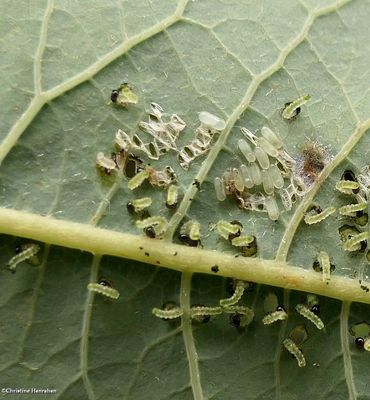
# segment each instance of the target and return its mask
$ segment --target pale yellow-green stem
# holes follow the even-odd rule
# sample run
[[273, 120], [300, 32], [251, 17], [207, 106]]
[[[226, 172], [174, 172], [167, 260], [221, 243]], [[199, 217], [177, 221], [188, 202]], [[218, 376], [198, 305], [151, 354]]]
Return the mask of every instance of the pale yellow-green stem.
[[23, 237], [51, 244], [88, 251], [94, 254], [109, 255], [131, 259], [184, 272], [214, 274], [290, 289], [314, 293], [346, 301], [356, 301], [370, 304], [370, 294], [360, 287], [366, 288], [367, 283], [362, 281], [361, 286], [357, 280], [333, 275], [329, 283], [322, 282], [321, 274], [311, 269], [305, 269], [290, 265], [283, 261], [239, 257], [215, 251], [196, 248], [164, 242], [163, 245], [155, 239], [102, 229], [86, 224], [64, 221], [20, 211], [7, 209], [0, 209], [0, 231], [3, 233]]

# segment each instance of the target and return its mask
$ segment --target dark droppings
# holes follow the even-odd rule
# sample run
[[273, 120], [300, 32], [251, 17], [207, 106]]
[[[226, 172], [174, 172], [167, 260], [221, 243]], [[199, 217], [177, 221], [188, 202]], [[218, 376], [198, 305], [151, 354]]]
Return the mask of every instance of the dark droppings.
[[199, 190], [200, 190], [200, 182], [196, 179], [195, 179], [192, 184], [194, 186]]
[[370, 291], [370, 290], [367, 286], [363, 285], [362, 285], [359, 287], [367, 293]]
[[218, 273], [219, 271], [219, 267], [216, 265], [215, 265], [211, 267], [211, 271], [215, 273]]

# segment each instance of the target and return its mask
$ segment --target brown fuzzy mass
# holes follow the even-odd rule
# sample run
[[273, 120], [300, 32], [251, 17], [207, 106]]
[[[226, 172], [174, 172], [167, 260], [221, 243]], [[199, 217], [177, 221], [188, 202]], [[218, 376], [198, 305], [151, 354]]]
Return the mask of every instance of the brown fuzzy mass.
[[303, 169], [305, 173], [312, 179], [315, 180], [324, 168], [325, 166], [325, 154], [322, 148], [318, 145], [314, 143], [307, 143], [303, 151], [304, 162]]

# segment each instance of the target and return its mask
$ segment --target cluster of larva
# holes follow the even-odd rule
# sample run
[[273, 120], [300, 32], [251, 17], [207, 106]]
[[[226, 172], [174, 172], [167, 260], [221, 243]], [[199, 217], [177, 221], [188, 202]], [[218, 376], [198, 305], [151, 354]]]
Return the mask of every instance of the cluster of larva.
[[[307, 331], [304, 325], [299, 325], [293, 329], [287, 338], [283, 340], [282, 344], [297, 360], [299, 367], [304, 367], [306, 364], [302, 350], [298, 346], [308, 339]], [[278, 301], [278, 299], [275, 293], [270, 293], [265, 297], [264, 304], [264, 310], [266, 314], [262, 319], [262, 323], [265, 325], [270, 325], [280, 321], [284, 321], [288, 318], [288, 314], [286, 310]], [[324, 329], [324, 324], [319, 316], [320, 310], [317, 296], [312, 294], [308, 294], [306, 302], [298, 304], [295, 307], [296, 312], [313, 324], [320, 330]]]
[[[190, 310], [190, 316], [193, 322], [205, 323], [210, 321], [212, 317], [224, 314], [230, 314], [229, 318], [230, 324], [237, 328], [243, 328], [249, 325], [253, 320], [255, 315], [253, 309], [239, 304], [246, 289], [250, 288], [251, 284], [240, 280], [234, 280], [231, 292], [229, 297], [219, 300], [219, 305], [211, 307], [200, 305], [193, 305]], [[304, 367], [306, 363], [303, 353], [299, 346], [308, 339], [308, 334], [305, 325], [297, 325], [289, 334], [287, 338], [283, 340], [282, 344], [297, 360], [299, 367]], [[309, 294], [305, 303], [297, 304], [295, 310], [320, 330], [324, 329], [324, 324], [319, 316], [320, 310], [317, 295]], [[266, 297], [264, 303], [264, 308], [267, 313], [262, 319], [263, 325], [270, 325], [275, 322], [284, 320], [288, 318], [288, 314], [282, 306], [278, 304], [277, 296], [273, 293], [269, 293]], [[164, 304], [162, 308], [153, 308], [152, 313], [157, 317], [167, 321], [171, 321], [180, 318], [184, 313], [180, 306], [174, 302], [171, 301]]]
[[[366, 211], [368, 207], [370, 182], [370, 171], [369, 166], [364, 166], [357, 177], [352, 170], [345, 170], [342, 175], [340, 180], [335, 185], [336, 190], [348, 196], [352, 196], [352, 202], [339, 208], [339, 213], [342, 217], [349, 218], [356, 225], [345, 224], [339, 227], [339, 233], [342, 243], [342, 250], [353, 253], [366, 251], [366, 257], [368, 262], [370, 262], [370, 250], [368, 250], [367, 242], [369, 238], [369, 233], [367, 229], [363, 231], [360, 228], [368, 224], [368, 215]], [[324, 251], [320, 251], [312, 266], [314, 270], [322, 273], [322, 280], [328, 285], [330, 281], [331, 273], [335, 270], [335, 265], [331, 262], [328, 254]], [[330, 206], [322, 210], [318, 205], [313, 205], [305, 215], [304, 220], [306, 224], [311, 225], [316, 224], [324, 220], [337, 211], [335, 207]], [[365, 291], [368, 288], [364, 286]]]
[[200, 123], [199, 127], [195, 130], [195, 135], [191, 143], [185, 146], [179, 151], [178, 158], [180, 164], [183, 169], [188, 170], [191, 162], [196, 158], [201, 156], [206, 153], [209, 149], [211, 145], [212, 140], [215, 134], [223, 130], [226, 125], [224, 120], [208, 112], [203, 111], [199, 113], [199, 119]]
[[[167, 189], [166, 204], [166, 208], [174, 210], [178, 206], [179, 192], [178, 187], [174, 183], [176, 180], [176, 175], [171, 167], [167, 166], [162, 170], [156, 170], [152, 167], [146, 166], [128, 181], [128, 187], [130, 190], [134, 190], [142, 185], [146, 180], [153, 186]], [[161, 216], [150, 216], [148, 209], [152, 203], [152, 199], [149, 197], [142, 197], [144, 198], [133, 199], [127, 203], [127, 210], [132, 214], [137, 214], [141, 219], [136, 221], [137, 228], [142, 229], [147, 236], [151, 238], [161, 238], [166, 231], [168, 226], [167, 220]]]
[[370, 325], [365, 321], [353, 325], [350, 329], [350, 333], [355, 339], [355, 343], [356, 347], [360, 350], [370, 351]]
[[343, 250], [350, 252], [366, 252], [366, 258], [370, 263], [370, 250], [367, 250], [367, 242], [369, 238], [369, 234], [368, 230], [363, 231], [360, 229], [368, 224], [368, 215], [365, 211], [368, 209], [370, 182], [370, 173], [369, 166], [364, 166], [357, 176], [350, 170], [345, 170], [340, 181], [336, 183], [336, 189], [346, 195], [351, 196], [353, 200], [350, 204], [343, 206], [339, 209], [339, 213], [344, 217], [348, 218], [356, 224], [354, 225], [346, 224], [340, 227], [339, 230], [340, 237], [343, 244], [342, 246]]
[[[252, 309], [246, 306], [238, 304], [242, 297], [246, 288], [248, 288], [249, 283], [238, 280], [236, 280], [234, 286], [233, 293], [230, 298], [221, 299], [219, 302], [219, 306], [209, 307], [202, 305], [193, 305], [190, 310], [191, 321], [204, 323], [209, 322], [213, 316], [217, 316], [222, 314], [226, 314], [230, 315], [229, 319], [231, 324], [237, 328], [243, 328], [249, 325], [253, 321], [254, 313]], [[183, 311], [175, 302], [166, 302], [162, 308], [153, 308], [152, 313], [157, 317], [166, 320], [172, 320], [180, 317], [183, 315]]]
[[111, 282], [105, 279], [100, 279], [99, 283], [90, 283], [86, 286], [89, 291], [97, 293], [111, 299], [117, 300], [119, 298], [120, 294], [118, 290], [113, 287]]
[[255, 236], [251, 235], [242, 235], [243, 230], [243, 226], [240, 222], [236, 220], [230, 222], [223, 220], [221, 220], [216, 223], [217, 230], [220, 236], [230, 242], [232, 246], [236, 247], [240, 250], [242, 255], [247, 257], [251, 257], [257, 253], [257, 241]]
[[36, 266], [40, 264], [40, 260], [39, 259], [38, 254], [40, 250], [40, 245], [35, 243], [28, 243], [17, 246], [15, 249], [15, 255], [11, 258], [7, 264], [7, 268], [13, 273], [15, 273], [17, 265], [26, 260], [30, 265]]
[[[278, 299], [275, 293], [269, 293], [266, 297], [264, 301], [264, 309], [266, 313], [261, 322], [265, 325], [270, 325], [276, 322], [286, 320], [288, 317], [288, 313], [282, 305], [278, 303]], [[301, 315], [315, 325], [319, 329], [324, 329], [324, 324], [318, 315], [320, 311], [317, 296], [312, 294], [307, 295], [307, 299], [306, 303], [302, 304], [296, 304], [295, 310]]]
[[[280, 213], [278, 204], [275, 198], [275, 191], [278, 190], [282, 204], [286, 210], [290, 210], [293, 204], [298, 198], [306, 193], [306, 188], [302, 180], [293, 173], [294, 169], [295, 161], [287, 152], [280, 137], [268, 127], [262, 127], [261, 132], [261, 137], [257, 137], [254, 133], [245, 128], [241, 128], [241, 132], [249, 140], [241, 139], [238, 142], [238, 148], [245, 158], [247, 163], [241, 165], [237, 168], [228, 168], [221, 177], [216, 177], [214, 181], [216, 196], [219, 201], [224, 201], [228, 195], [232, 195], [237, 199], [239, 207], [245, 209], [267, 212], [270, 219], [276, 221], [279, 217]], [[285, 187], [285, 179], [289, 179], [289, 184]]]

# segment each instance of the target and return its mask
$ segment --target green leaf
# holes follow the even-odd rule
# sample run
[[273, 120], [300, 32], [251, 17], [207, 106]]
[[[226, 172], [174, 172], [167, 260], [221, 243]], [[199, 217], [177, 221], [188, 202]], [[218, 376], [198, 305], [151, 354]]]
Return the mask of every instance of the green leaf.
[[[1, 311], [1, 393], [18, 389], [51, 389], [50, 399], [286, 399], [291, 398], [368, 399], [368, 353], [357, 349], [349, 328], [367, 319], [370, 301], [367, 260], [364, 254], [343, 251], [338, 228], [354, 221], [337, 213], [316, 225], [306, 225], [302, 219], [312, 204], [338, 208], [349, 203], [351, 199], [334, 188], [346, 168], [358, 172], [368, 164], [370, 97], [367, 87], [370, 47], [369, 2], [324, 0], [287, 1], [183, 0], [57, 2], [44, 0], [32, 3], [1, 1], [0, 18], [2, 68], [0, 91], [0, 153]], [[237, 146], [241, 126], [257, 132], [267, 125], [280, 135], [289, 154], [300, 160], [307, 140], [316, 141], [328, 151], [328, 161], [309, 192], [288, 211], [283, 210], [277, 223], [264, 213], [241, 210], [230, 196], [222, 203], [216, 199], [212, 181], [229, 167], [237, 167], [243, 160]], [[213, 141], [209, 153], [196, 159], [186, 173], [180, 166], [174, 151], [151, 163], [155, 169], [170, 165], [176, 172], [182, 197], [177, 211], [165, 209], [165, 191], [145, 185], [132, 192], [127, 187], [127, 179], [118, 174], [107, 176], [95, 167], [97, 152], [111, 153], [115, 131], [138, 132], [138, 122], [146, 121], [151, 102], [159, 103], [166, 113], [179, 115], [188, 125], [178, 138], [179, 149], [193, 139], [199, 111], [208, 111], [226, 120], [226, 127]], [[256, 318], [245, 330], [231, 326], [228, 313], [213, 317], [208, 324], [191, 323], [191, 305], [219, 306], [220, 299], [228, 297], [229, 277], [257, 283], [243, 295], [240, 303], [253, 309]], [[163, 215], [170, 223], [163, 241], [145, 237], [135, 226], [135, 217], [126, 212], [127, 201], [144, 196], [152, 197], [151, 215]], [[211, 227], [220, 220], [241, 220], [246, 234], [257, 236], [258, 257], [243, 257]], [[281, 344], [295, 326], [305, 323], [309, 339], [301, 345], [307, 366], [301, 369]], [[18, 245], [37, 242], [41, 245], [39, 267], [21, 262], [13, 275], [6, 267]], [[305, 303], [306, 292], [319, 295], [323, 332], [293, 310], [297, 303]], [[267, 326], [262, 324], [265, 297], [273, 291], [289, 314], [289, 319]], [[184, 218], [201, 222], [202, 246], [195, 249], [180, 243], [177, 237]], [[119, 108], [110, 101], [111, 91], [127, 81], [139, 98], [138, 103]], [[172, 300], [184, 311], [181, 320], [164, 321], [152, 315], [152, 309]], [[105, 278], [120, 292], [119, 300], [110, 300], [87, 290], [87, 284]], [[328, 285], [312, 267], [320, 251], [326, 251], [335, 267]], [[285, 104], [307, 93], [312, 97], [293, 121], [286, 121], [281, 114]]]

